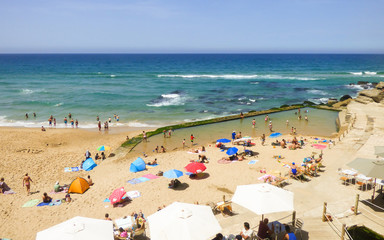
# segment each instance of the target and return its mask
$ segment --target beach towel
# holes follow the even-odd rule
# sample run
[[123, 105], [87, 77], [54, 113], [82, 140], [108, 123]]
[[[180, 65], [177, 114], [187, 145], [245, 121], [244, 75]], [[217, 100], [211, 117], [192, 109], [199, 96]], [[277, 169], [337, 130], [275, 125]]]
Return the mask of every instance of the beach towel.
[[134, 185], [135, 184], [141, 183], [141, 180], [134, 178], [133, 179], [126, 181], [129, 183]]
[[260, 160], [251, 160], [247, 163], [250, 164], [254, 164]]
[[50, 203], [46, 203], [42, 202], [38, 204], [37, 207], [46, 206], [50, 205]]
[[145, 182], [151, 180], [145, 177], [141, 177], [136, 179], [140, 180], [141, 182]]
[[149, 179], [153, 179], [160, 178], [158, 176], [151, 174], [148, 174], [141, 176]]
[[30, 200], [25, 203], [22, 207], [24, 208], [28, 207], [32, 207], [39, 203], [39, 200], [37, 199], [32, 199], [34, 200]]
[[2, 194], [14, 194], [17, 193], [12, 190], [7, 190], [9, 191], [6, 191]]
[[61, 205], [62, 202], [61, 199], [55, 199], [57, 200], [52, 200], [50, 204], [49, 202], [49, 206], [57, 206]]
[[137, 198], [141, 196], [141, 193], [139, 191], [135, 190], [134, 191], [130, 191], [125, 194], [131, 199]]
[[64, 172], [76, 172], [80, 170], [79, 167], [66, 167], [64, 170]]
[[219, 162], [217, 163], [222, 164], [228, 164], [232, 162], [229, 160], [221, 159], [217, 161]]
[[148, 165], [146, 166], [148, 170], [149, 169], [153, 168], [157, 166], [158, 166], [158, 164], [154, 164], [152, 165]]

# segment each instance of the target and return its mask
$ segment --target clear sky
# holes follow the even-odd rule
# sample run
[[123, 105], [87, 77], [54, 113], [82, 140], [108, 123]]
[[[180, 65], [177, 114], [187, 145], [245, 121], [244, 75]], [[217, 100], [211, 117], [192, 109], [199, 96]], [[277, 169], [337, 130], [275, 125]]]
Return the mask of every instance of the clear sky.
[[335, 53], [384, 53], [384, 0], [210, 0], [42, 0], [0, 0], [0, 53], [203, 53]]

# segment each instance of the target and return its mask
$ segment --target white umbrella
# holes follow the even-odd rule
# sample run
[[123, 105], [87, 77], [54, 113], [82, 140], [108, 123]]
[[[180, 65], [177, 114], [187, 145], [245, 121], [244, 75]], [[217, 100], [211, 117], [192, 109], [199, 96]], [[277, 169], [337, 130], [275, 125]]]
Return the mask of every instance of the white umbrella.
[[149, 216], [148, 218], [151, 240], [177, 240], [181, 239], [186, 240], [206, 240], [222, 230], [210, 207], [208, 206], [198, 205], [176, 202], [175, 202], [165, 208]]
[[73, 218], [52, 227], [37, 233], [36, 240], [49, 240], [53, 239], [58, 240], [80, 240], [84, 239], [101, 240], [114, 240], [113, 229], [113, 225], [112, 221], [103, 220], [83, 217], [78, 216]]
[[232, 202], [236, 203], [242, 206], [259, 215], [278, 212], [293, 211], [294, 207], [293, 201], [294, 195], [293, 193], [266, 183], [261, 184], [242, 185], [238, 186], [232, 199]]

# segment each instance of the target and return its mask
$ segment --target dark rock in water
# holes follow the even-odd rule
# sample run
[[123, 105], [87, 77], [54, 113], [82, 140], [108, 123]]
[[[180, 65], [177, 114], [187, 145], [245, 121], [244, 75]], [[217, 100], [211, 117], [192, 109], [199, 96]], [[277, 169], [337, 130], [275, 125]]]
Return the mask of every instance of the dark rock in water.
[[357, 85], [365, 85], [369, 83], [368, 81], [359, 81], [358, 80]]
[[191, 112], [195, 111], [195, 109], [185, 109], [185, 112]]
[[333, 98], [329, 98], [327, 104], [330, 105], [334, 104], [338, 102], [337, 99]]
[[305, 91], [311, 89], [309, 88], [295, 87], [294, 90], [297, 91]]
[[348, 99], [353, 98], [349, 95], [345, 95], [343, 96], [338, 100], [340, 101], [344, 101]]
[[365, 89], [368, 89], [375, 88], [378, 83], [376, 82], [360, 81], [359, 80], [356, 84], [352, 83], [348, 84], [351, 85], [358, 85]]
[[289, 105], [284, 104], [286, 105], [281, 105], [280, 108], [290, 107], [289, 106]]
[[313, 106], [311, 105], [316, 105], [316, 103], [309, 101], [304, 101], [303, 103], [304, 105], [308, 105]]

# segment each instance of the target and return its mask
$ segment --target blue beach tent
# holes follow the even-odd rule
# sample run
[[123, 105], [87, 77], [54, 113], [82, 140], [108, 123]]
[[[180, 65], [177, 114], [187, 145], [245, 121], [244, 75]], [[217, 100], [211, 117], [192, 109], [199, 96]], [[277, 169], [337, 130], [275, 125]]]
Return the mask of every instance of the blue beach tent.
[[130, 171], [133, 172], [137, 172], [142, 171], [146, 169], [146, 164], [142, 158], [138, 157], [135, 161], [131, 163], [130, 167]]
[[97, 166], [97, 165], [92, 158], [89, 158], [85, 160], [82, 165], [83, 170], [87, 171], [91, 171], [93, 168]]

